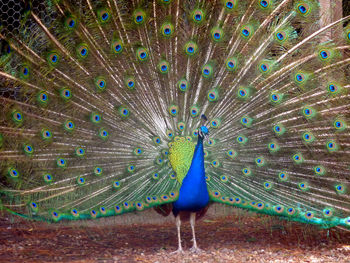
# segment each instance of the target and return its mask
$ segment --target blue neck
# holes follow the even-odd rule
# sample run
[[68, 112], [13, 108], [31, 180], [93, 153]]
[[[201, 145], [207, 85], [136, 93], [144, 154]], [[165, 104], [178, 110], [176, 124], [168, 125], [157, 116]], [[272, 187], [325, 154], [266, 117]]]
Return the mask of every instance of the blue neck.
[[[196, 177], [203, 179], [205, 182], [205, 175], [204, 158], [203, 139], [202, 137], [198, 136], [197, 144], [195, 148], [194, 154], [192, 160], [190, 168], [185, 178], [189, 176], [198, 176]], [[192, 175], [194, 171], [195, 171], [194, 175]]]
[[203, 142], [203, 138], [198, 137], [198, 142], [195, 149], [190, 168], [182, 183], [179, 194], [179, 198], [174, 204], [173, 209], [174, 213], [181, 211], [190, 211], [194, 212], [199, 210], [203, 208], [208, 204], [209, 200], [209, 196], [206, 183], [205, 174], [204, 159]]

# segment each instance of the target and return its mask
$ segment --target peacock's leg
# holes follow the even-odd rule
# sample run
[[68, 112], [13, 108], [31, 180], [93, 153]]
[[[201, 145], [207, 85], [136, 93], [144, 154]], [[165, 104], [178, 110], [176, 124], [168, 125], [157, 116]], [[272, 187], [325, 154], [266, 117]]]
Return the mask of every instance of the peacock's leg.
[[178, 250], [175, 251], [170, 254], [178, 253], [182, 253], [184, 252], [182, 248], [181, 241], [181, 237], [180, 230], [181, 224], [180, 215], [177, 215], [176, 218], [176, 223], [178, 238]]
[[190, 222], [192, 230], [193, 240], [192, 238], [193, 244], [193, 245], [191, 249], [190, 250], [191, 252], [198, 253], [202, 251], [202, 250], [198, 248], [196, 241], [195, 234], [195, 225], [196, 213], [191, 213], [190, 218]]

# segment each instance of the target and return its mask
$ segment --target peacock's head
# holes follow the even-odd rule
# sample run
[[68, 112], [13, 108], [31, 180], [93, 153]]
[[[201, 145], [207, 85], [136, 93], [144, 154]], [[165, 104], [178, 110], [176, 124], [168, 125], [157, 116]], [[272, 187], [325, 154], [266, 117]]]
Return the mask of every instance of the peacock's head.
[[208, 136], [209, 136], [209, 131], [207, 127], [205, 126], [201, 126], [198, 132], [199, 137], [202, 139], [203, 139]]

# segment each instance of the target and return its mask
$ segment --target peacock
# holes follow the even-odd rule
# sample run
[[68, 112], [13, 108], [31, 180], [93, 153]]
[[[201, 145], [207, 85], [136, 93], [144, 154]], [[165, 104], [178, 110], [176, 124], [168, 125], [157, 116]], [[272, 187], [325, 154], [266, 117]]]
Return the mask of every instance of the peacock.
[[302, 223], [317, 225], [322, 228], [339, 227], [350, 228], [350, 69], [350, 16], [337, 17], [331, 12], [339, 7], [340, 1], [326, 0], [86, 0], [79, 1], [67, 0], [24, 1], [12, 0], [1, 3], [0, 58], [0, 185], [1, 209], [28, 219], [51, 222], [67, 222], [71, 220], [92, 220], [132, 212], [141, 213], [146, 209], [152, 208], [162, 215], [174, 214], [178, 236], [178, 252], [183, 252], [180, 233], [181, 221], [189, 220], [192, 228], [194, 253], [199, 251], [195, 237], [195, 220], [205, 215], [210, 204], [215, 202]]

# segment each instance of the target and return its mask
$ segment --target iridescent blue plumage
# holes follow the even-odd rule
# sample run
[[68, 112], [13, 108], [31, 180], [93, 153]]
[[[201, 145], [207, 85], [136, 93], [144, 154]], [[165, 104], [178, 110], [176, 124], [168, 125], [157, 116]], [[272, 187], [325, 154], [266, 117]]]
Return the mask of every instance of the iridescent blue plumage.
[[175, 216], [181, 211], [187, 211], [194, 212], [198, 211], [203, 208], [208, 204], [209, 200], [209, 195], [205, 178], [204, 156], [203, 145], [203, 137], [198, 135], [198, 142], [195, 149], [190, 168], [186, 175], [182, 183], [179, 193], [179, 197], [177, 201], [173, 203], [173, 212]]

